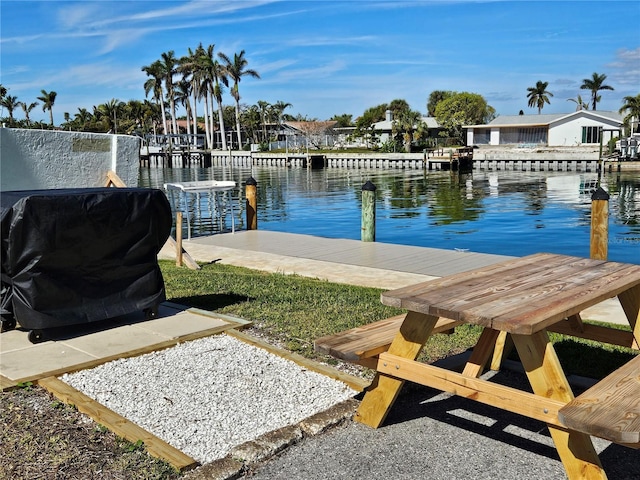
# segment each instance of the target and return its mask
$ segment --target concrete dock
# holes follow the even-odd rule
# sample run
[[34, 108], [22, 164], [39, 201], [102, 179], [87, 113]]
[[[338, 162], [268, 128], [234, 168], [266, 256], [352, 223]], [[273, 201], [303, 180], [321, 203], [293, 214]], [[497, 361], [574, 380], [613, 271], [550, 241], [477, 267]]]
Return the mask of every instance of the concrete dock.
[[[506, 260], [508, 256], [461, 251], [343, 239], [333, 239], [297, 234], [257, 230], [251, 230], [194, 238], [183, 242], [183, 247], [192, 258], [200, 262], [218, 262], [260, 270], [319, 278], [334, 282], [385, 289], [393, 289], [428, 280], [470, 270]], [[583, 319], [623, 324], [629, 324], [618, 301], [615, 297], [583, 312]], [[166, 245], [159, 258], [175, 258], [175, 252]]]

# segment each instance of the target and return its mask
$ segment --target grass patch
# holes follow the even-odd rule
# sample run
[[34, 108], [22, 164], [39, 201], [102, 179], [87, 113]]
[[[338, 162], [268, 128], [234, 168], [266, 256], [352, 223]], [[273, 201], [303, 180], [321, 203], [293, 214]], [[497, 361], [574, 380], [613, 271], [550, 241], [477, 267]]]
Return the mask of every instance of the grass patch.
[[316, 338], [399, 314], [401, 310], [385, 306], [380, 301], [380, 289], [343, 285], [306, 277], [263, 272], [240, 267], [218, 264], [203, 265], [201, 270], [197, 271], [176, 267], [171, 261], [161, 261], [168, 299], [177, 303], [226, 314], [236, 315], [253, 322], [266, 333], [278, 339], [291, 350], [309, 357], [313, 355], [313, 342]]
[[[317, 338], [396, 315], [404, 311], [380, 303], [380, 289], [332, 283], [324, 280], [276, 273], [270, 273], [216, 263], [203, 265], [199, 271], [176, 267], [172, 261], [160, 261], [169, 301], [226, 314], [235, 315], [254, 322], [255, 326], [290, 350], [310, 358], [329, 360], [326, 356], [313, 352], [313, 342]], [[566, 373], [598, 378], [603, 377], [629, 360], [635, 354], [633, 350], [556, 334], [550, 334]], [[451, 335], [437, 335], [431, 338], [423, 350], [420, 359], [429, 362], [467, 350], [477, 342], [482, 328], [472, 325], [462, 325]]]
[[177, 479], [181, 476], [171, 465], [150, 456], [140, 444], [127, 442], [82, 415], [72, 406], [57, 402], [50, 394], [40, 387], [31, 386], [0, 393], [0, 479], [129, 479], [133, 480], [162, 479]]

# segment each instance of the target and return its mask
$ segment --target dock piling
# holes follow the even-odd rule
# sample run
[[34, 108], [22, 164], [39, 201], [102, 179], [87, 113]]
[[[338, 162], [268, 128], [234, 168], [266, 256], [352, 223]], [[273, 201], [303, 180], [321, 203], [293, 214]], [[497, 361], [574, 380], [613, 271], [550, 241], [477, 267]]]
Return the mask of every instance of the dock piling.
[[246, 214], [247, 230], [257, 230], [257, 181], [253, 177], [249, 177], [246, 181], [245, 191], [246, 203]]
[[375, 203], [375, 196], [376, 186], [371, 181], [367, 181], [362, 188], [362, 209], [361, 232], [361, 240], [364, 242], [375, 242], [375, 222], [376, 218]]
[[609, 194], [599, 186], [592, 194], [591, 225], [590, 248], [590, 259], [607, 260], [608, 252], [608, 218]]

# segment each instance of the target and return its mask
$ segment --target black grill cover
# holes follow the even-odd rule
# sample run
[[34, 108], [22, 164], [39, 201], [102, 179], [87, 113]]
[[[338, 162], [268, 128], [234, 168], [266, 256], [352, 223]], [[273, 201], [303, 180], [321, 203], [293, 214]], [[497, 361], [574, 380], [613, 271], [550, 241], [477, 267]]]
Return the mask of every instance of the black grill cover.
[[4, 294], [10, 291], [13, 314], [22, 328], [41, 329], [99, 321], [153, 307], [165, 300], [164, 282], [157, 261], [157, 255], [170, 234], [172, 220], [170, 206], [163, 192], [156, 189], [128, 188], [90, 188], [76, 189], [0, 192], [1, 218], [1, 269]]

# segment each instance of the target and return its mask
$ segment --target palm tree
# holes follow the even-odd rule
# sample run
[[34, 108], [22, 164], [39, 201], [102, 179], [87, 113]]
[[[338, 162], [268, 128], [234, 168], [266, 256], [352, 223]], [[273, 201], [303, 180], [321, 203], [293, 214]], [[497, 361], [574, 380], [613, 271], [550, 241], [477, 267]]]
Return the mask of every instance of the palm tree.
[[235, 101], [235, 110], [236, 124], [238, 143], [238, 147], [242, 148], [240, 124], [240, 104], [239, 83], [243, 76], [250, 76], [256, 78], [260, 78], [258, 72], [252, 69], [247, 69], [248, 62], [245, 57], [245, 50], [241, 50], [240, 54], [234, 54], [233, 62], [224, 53], [218, 53], [219, 57], [225, 62], [224, 68], [229, 77], [235, 82], [231, 90], [231, 94]]
[[[2, 102], [7, 94], [8, 91], [7, 88], [0, 84], [0, 107], [3, 107]], [[0, 116], [3, 116], [3, 109], [0, 109]]]
[[[227, 149], [225, 126], [224, 111], [222, 104], [223, 85], [228, 87], [228, 82], [227, 73], [225, 69], [218, 61], [214, 59], [214, 44], [208, 46], [207, 50], [202, 54], [201, 59], [202, 65], [206, 72], [205, 79], [207, 90], [212, 100], [212, 109], [214, 97], [217, 104], [218, 116], [218, 120], [223, 151]], [[213, 138], [213, 117], [212, 115], [211, 132]], [[219, 58], [222, 58], [221, 53], [218, 53]]]
[[592, 110], [596, 111], [596, 106], [597, 102], [599, 102], [601, 98], [597, 93], [601, 90], [609, 90], [613, 91], [615, 89], [613, 87], [603, 84], [607, 77], [605, 74], [599, 74], [594, 72], [591, 79], [583, 79], [583, 82], [580, 88], [591, 91]]
[[56, 91], [46, 92], [45, 90], [41, 90], [42, 96], [36, 98], [43, 103], [42, 107], [43, 111], [49, 110], [50, 116], [50, 125], [52, 126], [54, 125], [52, 109], [56, 99], [57, 93]]
[[[190, 99], [191, 93], [191, 83], [184, 76], [176, 85], [176, 101], [184, 106], [186, 111], [186, 131], [188, 138], [188, 145], [191, 140], [191, 121], [192, 109]], [[194, 125], [194, 134], [197, 127], [197, 122]]]
[[125, 103], [116, 99], [111, 99], [110, 101], [100, 105], [97, 107], [93, 107], [97, 117], [106, 119], [110, 131], [117, 133], [117, 121], [119, 115], [122, 115], [122, 113]]
[[162, 116], [163, 133], [166, 135], [169, 134], [167, 123], [165, 106], [164, 101], [164, 94], [162, 86], [163, 72], [163, 64], [158, 60], [147, 66], [143, 66], [142, 69], [150, 78], [144, 83], [145, 96], [148, 96], [149, 92], [153, 92], [153, 97], [160, 108]]
[[[198, 66], [198, 73], [200, 80], [201, 96], [204, 100], [205, 116], [204, 114], [205, 124], [205, 131], [208, 148], [213, 149], [215, 144], [214, 139], [214, 135], [215, 127], [213, 119], [213, 107], [215, 84], [216, 80], [214, 78], [216, 69], [215, 64], [217, 63], [214, 59], [214, 45], [210, 44], [206, 50], [202, 48], [196, 61]], [[226, 143], [223, 135], [223, 142], [226, 149]]]
[[405, 152], [411, 152], [411, 143], [413, 139], [414, 131], [421, 121], [419, 112], [408, 109], [404, 109], [397, 112], [392, 125], [392, 133], [396, 139], [396, 142], [401, 143]]
[[160, 106], [156, 103], [153, 103], [145, 99], [142, 106], [143, 114], [142, 112], [143, 127], [143, 131], [146, 133], [148, 130], [148, 124], [150, 121], [152, 131], [155, 136], [157, 132], [157, 127], [161, 124], [162, 120], [162, 114], [160, 110]]
[[165, 87], [170, 105], [170, 111], [172, 122], [172, 127], [173, 133], [177, 134], [178, 132], [176, 118], [175, 90], [174, 77], [177, 73], [178, 60], [175, 56], [174, 51], [170, 50], [169, 52], [163, 52], [161, 55], [161, 62], [163, 69]]
[[259, 106], [254, 105], [246, 109], [242, 114], [242, 123], [247, 133], [247, 137], [252, 139], [252, 143], [260, 143], [258, 138], [262, 123], [262, 117], [261, 112]]
[[14, 125], [14, 119], [13, 114], [14, 110], [18, 108], [22, 103], [17, 100], [17, 96], [3, 96], [0, 103], [3, 107], [7, 108], [9, 116], [9, 125]]
[[282, 101], [278, 101], [273, 105], [274, 115], [275, 115], [279, 130], [280, 130], [284, 121], [284, 112], [288, 107], [292, 107], [292, 104], [287, 102]]
[[590, 108], [589, 107], [588, 103], [585, 103], [582, 98], [581, 95], [577, 95], [577, 98], [573, 99], [574, 98], [567, 99], [567, 101], [571, 101], [575, 103], [576, 103], [576, 109], [575, 111], [587, 110]]
[[188, 55], [181, 58], [177, 69], [179, 73], [182, 73], [183, 77], [182, 81], [186, 81], [190, 82], [189, 90], [192, 97], [192, 102], [187, 101], [192, 117], [194, 134], [197, 134], [198, 123], [197, 112], [197, 104], [202, 95], [201, 91], [204, 73], [202, 64], [199, 59], [205, 51], [201, 42], [194, 52], [188, 47]]
[[218, 120], [223, 151], [227, 149], [226, 132], [225, 126], [224, 111], [222, 103], [223, 86], [228, 87], [229, 81], [226, 70], [222, 64], [216, 60], [213, 63], [211, 71], [211, 75], [213, 80], [213, 89], [212, 94], [216, 101], [218, 116]]
[[144, 103], [138, 100], [129, 100], [123, 107], [124, 116], [127, 118], [129, 126], [127, 133], [131, 133], [140, 128], [141, 130], [144, 126], [144, 119], [145, 107]]
[[266, 128], [267, 118], [271, 105], [267, 102], [260, 99], [257, 103], [258, 108], [260, 113], [260, 117], [262, 126], [262, 141], [265, 142], [267, 141], [267, 133]]
[[75, 114], [73, 122], [78, 126], [81, 131], [85, 130], [88, 123], [93, 119], [93, 115], [87, 109], [83, 108], [78, 108], [78, 113]]
[[30, 117], [29, 115], [31, 111], [32, 110], [40, 103], [36, 102], [32, 102], [32, 103], [28, 105], [24, 102], [20, 102], [20, 104], [25, 114], [26, 121], [27, 125], [30, 125]]
[[550, 104], [549, 97], [553, 97], [553, 94], [547, 91], [548, 82], [537, 81], [536, 86], [527, 88], [528, 93], [527, 96], [529, 98], [528, 105], [530, 107], [536, 107], [537, 105], [539, 115], [545, 103]]
[[623, 99], [623, 106], [620, 108], [619, 113], [627, 115], [624, 118], [624, 123], [630, 127], [631, 133], [636, 133], [633, 130], [632, 122], [635, 117], [636, 123], [636, 130], [640, 130], [640, 94], [634, 96], [625, 96]]

